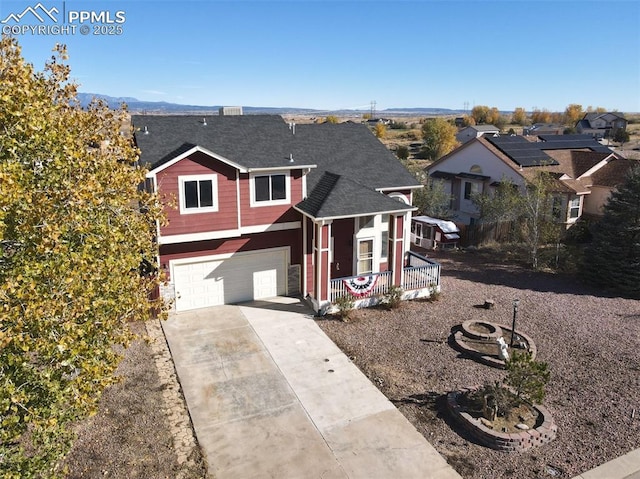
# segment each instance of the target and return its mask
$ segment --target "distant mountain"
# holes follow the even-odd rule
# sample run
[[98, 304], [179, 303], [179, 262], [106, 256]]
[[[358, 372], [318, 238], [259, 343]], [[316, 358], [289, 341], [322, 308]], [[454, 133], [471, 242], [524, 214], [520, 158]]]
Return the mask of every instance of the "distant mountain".
[[106, 102], [110, 108], [118, 108], [124, 103], [126, 103], [129, 111], [136, 113], [148, 112], [149, 113], [169, 113], [206, 112], [210, 113], [217, 112], [219, 107], [215, 106], [205, 106], [183, 105], [165, 102], [158, 102], [142, 101], [132, 97], [114, 97], [106, 95], [94, 93], [78, 93], [77, 96], [82, 106], [86, 107], [93, 99], [97, 98]]
[[[81, 105], [85, 107], [95, 98], [103, 99], [110, 107], [115, 109], [126, 103], [129, 111], [133, 113], [166, 114], [217, 114], [220, 106], [185, 105], [166, 102], [160, 102], [142, 101], [132, 97], [114, 97], [106, 95], [93, 93], [77, 93]], [[340, 116], [359, 116], [365, 113], [370, 113], [370, 110], [321, 110], [306, 108], [278, 107], [259, 107], [243, 106], [243, 111], [248, 114], [313, 115], [321, 116], [330, 114]], [[441, 108], [391, 108], [378, 111], [378, 116], [398, 116], [405, 115], [409, 116], [434, 115], [445, 115], [462, 114], [462, 110], [453, 110]]]

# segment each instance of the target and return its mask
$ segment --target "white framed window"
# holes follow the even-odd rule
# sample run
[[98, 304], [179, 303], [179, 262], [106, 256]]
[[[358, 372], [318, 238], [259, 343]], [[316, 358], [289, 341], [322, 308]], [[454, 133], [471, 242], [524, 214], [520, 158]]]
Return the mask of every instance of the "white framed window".
[[571, 219], [575, 219], [579, 217], [580, 215], [580, 196], [576, 196], [576, 197], [571, 198], [569, 206], [569, 218]]
[[192, 175], [188, 176], [179, 176], [179, 201], [181, 214], [201, 213], [218, 211], [218, 194], [217, 175]]
[[357, 274], [369, 274], [373, 272], [374, 243], [374, 238], [367, 238], [365, 239], [358, 239], [357, 248]]
[[389, 240], [389, 235], [388, 231], [383, 230], [381, 233], [381, 260], [385, 260], [388, 258]]
[[382, 214], [380, 218], [380, 223], [379, 230], [380, 228], [381, 246], [381, 261], [387, 261], [389, 249], [389, 226], [390, 214]]
[[258, 173], [251, 175], [250, 179], [251, 199], [251, 206], [268, 206], [286, 204], [290, 204], [290, 177], [288, 173], [277, 172], [279, 173]]

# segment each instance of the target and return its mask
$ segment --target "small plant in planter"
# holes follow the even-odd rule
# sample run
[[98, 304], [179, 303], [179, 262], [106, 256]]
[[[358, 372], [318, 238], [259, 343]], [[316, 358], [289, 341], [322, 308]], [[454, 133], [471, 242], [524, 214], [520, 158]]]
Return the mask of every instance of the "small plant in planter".
[[383, 296], [382, 303], [389, 309], [395, 309], [400, 306], [404, 294], [404, 290], [400, 286], [394, 285], [389, 288], [387, 293]]
[[550, 378], [550, 371], [547, 363], [533, 360], [532, 355], [528, 352], [522, 352], [514, 350], [509, 360], [505, 363], [507, 374], [505, 381], [507, 385], [511, 387], [519, 401], [524, 401], [539, 404], [544, 400], [546, 386]]
[[347, 322], [355, 306], [355, 300], [353, 296], [349, 294], [338, 297], [335, 299], [335, 303], [338, 308], [337, 316], [343, 321]]
[[470, 415], [490, 422], [493, 428], [510, 432], [517, 430], [517, 424], [527, 424], [527, 427], [534, 427], [537, 414], [532, 406], [534, 404], [541, 404], [545, 396], [545, 389], [550, 377], [550, 373], [547, 363], [533, 360], [531, 354], [527, 352], [513, 351], [511, 358], [506, 363], [507, 375], [502, 383], [497, 381], [493, 384], [489, 384], [465, 394], [461, 402]]

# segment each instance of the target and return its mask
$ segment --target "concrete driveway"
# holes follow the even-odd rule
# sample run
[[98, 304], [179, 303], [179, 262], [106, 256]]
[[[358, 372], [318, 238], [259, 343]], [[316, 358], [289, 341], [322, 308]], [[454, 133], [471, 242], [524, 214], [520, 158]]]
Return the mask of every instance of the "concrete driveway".
[[174, 314], [163, 326], [199, 443], [207, 460], [210, 473], [217, 479], [260, 478], [427, 478], [440, 479], [460, 477], [404, 417], [316, 325], [312, 318], [312, 311], [297, 299], [278, 298], [236, 306], [222, 306]]

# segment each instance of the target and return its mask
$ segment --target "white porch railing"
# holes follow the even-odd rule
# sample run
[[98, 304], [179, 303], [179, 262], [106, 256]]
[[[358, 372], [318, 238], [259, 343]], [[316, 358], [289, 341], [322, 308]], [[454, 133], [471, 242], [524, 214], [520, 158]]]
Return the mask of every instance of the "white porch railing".
[[440, 264], [430, 260], [413, 252], [407, 252], [407, 265], [403, 270], [403, 289], [406, 291], [430, 288], [437, 288], [439, 291], [440, 281]]
[[345, 296], [351, 295], [344, 282], [362, 276], [372, 276], [377, 277], [375, 285], [368, 293], [357, 297], [360, 299], [377, 296], [380, 296], [386, 294], [392, 284], [392, 271], [385, 271], [387, 272], [372, 273], [364, 275], [332, 279], [330, 283], [330, 300], [333, 304], [336, 299]]
[[[406, 265], [403, 269], [403, 281], [402, 288], [405, 292], [410, 291], [426, 289], [439, 291], [440, 281], [440, 264], [412, 252], [407, 252], [407, 258]], [[393, 284], [393, 271], [387, 271], [385, 272], [372, 273], [365, 276], [373, 276], [377, 277], [375, 285], [367, 294], [359, 296], [358, 299], [362, 299], [385, 295]], [[359, 276], [346, 277], [333, 279], [330, 282], [330, 302], [334, 303], [337, 298], [349, 295], [351, 294], [345, 283], [345, 282], [359, 277]]]

